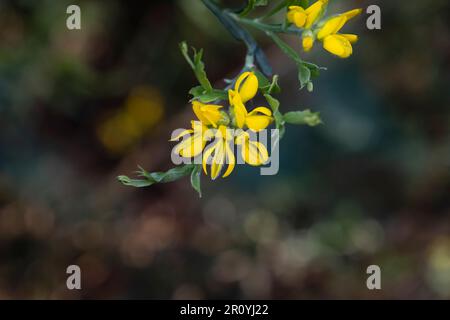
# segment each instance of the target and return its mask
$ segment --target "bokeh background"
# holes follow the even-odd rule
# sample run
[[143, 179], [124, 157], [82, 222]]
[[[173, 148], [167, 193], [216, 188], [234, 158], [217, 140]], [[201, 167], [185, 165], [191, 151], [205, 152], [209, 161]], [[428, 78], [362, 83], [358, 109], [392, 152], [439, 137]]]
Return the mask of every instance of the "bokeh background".
[[[337, 1], [331, 5], [337, 12], [376, 3], [382, 8], [382, 30], [366, 30], [364, 15], [348, 24], [345, 30], [361, 34], [351, 59], [334, 59], [318, 46], [304, 58], [329, 68], [315, 83], [315, 92], [299, 91], [295, 65], [260, 32], [252, 30], [282, 80], [281, 109], [308, 108], [320, 111], [325, 125], [317, 127], [289, 127], [280, 149], [280, 174], [260, 177], [258, 169], [240, 165], [228, 179], [202, 179], [203, 196], [200, 200], [187, 179], [143, 189], [120, 186], [115, 177], [120, 174], [132, 175], [138, 164], [150, 171], [171, 168], [169, 135], [173, 129], [187, 126], [193, 116], [187, 92], [197, 82], [178, 50], [178, 43], [183, 40], [206, 51], [204, 57], [210, 79], [218, 87], [224, 87], [222, 79], [234, 77], [241, 69], [246, 48], [234, 40], [198, 0], [160, 1], [93, 0], [76, 2], [82, 9], [82, 31], [68, 31], [66, 25], [68, 1], [2, 0], [0, 10], [0, 298], [54, 299], [135, 298], [264, 298], [291, 299], [319, 298], [450, 299], [450, 72], [449, 2], [445, 0], [425, 1]], [[66, 267], [72, 263], [82, 267], [82, 290], [66, 290]], [[382, 269], [382, 291], [369, 291], [366, 287], [366, 268], [375, 263]], [[285, 39], [299, 50], [300, 40], [292, 37]], [[228, 1], [227, 5], [240, 7], [243, 1]]]

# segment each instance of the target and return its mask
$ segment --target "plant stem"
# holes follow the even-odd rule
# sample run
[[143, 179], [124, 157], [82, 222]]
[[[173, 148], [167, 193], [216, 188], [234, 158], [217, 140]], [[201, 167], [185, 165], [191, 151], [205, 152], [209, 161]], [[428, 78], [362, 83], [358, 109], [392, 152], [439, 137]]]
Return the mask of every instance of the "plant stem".
[[283, 24], [269, 24], [260, 22], [258, 19], [252, 19], [244, 18], [230, 12], [231, 13], [228, 13], [233, 19], [239, 22], [253, 27], [265, 32], [269, 31], [277, 33], [283, 33], [288, 34], [301, 35], [303, 31], [304, 30], [297, 28], [289, 27], [285, 28]]
[[234, 38], [243, 42], [244, 42], [248, 49], [249, 55], [252, 55], [258, 64], [261, 70], [266, 76], [270, 76], [272, 74], [272, 70], [268, 62], [268, 60], [263, 51], [255, 40], [248, 31], [242, 28], [232, 17], [233, 14], [231, 12], [225, 11], [219, 8], [216, 3], [212, 0], [201, 0], [205, 5], [218, 19], [222, 24], [230, 33]]

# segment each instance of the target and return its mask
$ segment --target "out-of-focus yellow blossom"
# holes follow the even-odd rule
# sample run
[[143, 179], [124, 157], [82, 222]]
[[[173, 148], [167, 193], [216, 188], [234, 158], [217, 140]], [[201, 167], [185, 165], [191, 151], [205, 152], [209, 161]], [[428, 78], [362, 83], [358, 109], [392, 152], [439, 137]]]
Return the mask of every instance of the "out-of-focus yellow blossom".
[[231, 174], [235, 166], [236, 161], [235, 158], [234, 153], [230, 146], [233, 141], [233, 137], [229, 130], [224, 125], [220, 125], [216, 132], [215, 137], [214, 143], [210, 147], [206, 149], [203, 155], [202, 162], [203, 169], [206, 175], [208, 174], [207, 169], [208, 160], [211, 158], [211, 177], [214, 181], [220, 174], [225, 165], [225, 164], [229, 164], [226, 170], [222, 176], [224, 178]]
[[264, 107], [260, 107], [256, 108], [249, 113], [245, 107], [245, 103], [256, 96], [259, 84], [256, 75], [252, 72], [245, 72], [240, 75], [235, 84], [234, 90], [231, 89], [228, 91], [229, 101], [231, 107], [231, 111], [234, 115], [235, 123], [238, 128], [243, 128], [245, 125], [253, 131], [259, 131], [266, 128], [273, 121], [271, 109]]
[[205, 146], [207, 141], [211, 138], [211, 132], [202, 122], [193, 120], [191, 123], [192, 129], [187, 129], [183, 131], [176, 136], [169, 140], [172, 141], [177, 141], [181, 138], [189, 134], [189, 137], [182, 140], [179, 144], [175, 146], [174, 151], [175, 153], [187, 158], [195, 157], [200, 154], [203, 150]]
[[120, 154], [125, 152], [134, 145], [150, 130], [160, 121], [164, 113], [164, 100], [160, 93], [156, 88], [144, 86], [140, 86], [133, 89], [124, 103], [122, 107], [106, 118], [101, 122], [97, 128], [97, 135], [99, 140], [110, 153], [115, 154]]
[[317, 1], [306, 9], [299, 6], [289, 6], [287, 14], [287, 20], [291, 23], [295, 24], [299, 28], [310, 29], [313, 24], [317, 21], [324, 9], [328, 1], [329, 0], [320, 0]]
[[243, 132], [236, 137], [236, 144], [241, 145], [241, 155], [244, 161], [248, 164], [254, 166], [259, 166], [267, 162], [269, 158], [268, 152], [266, 147], [261, 143], [257, 141], [251, 141], [250, 136], [247, 132]]
[[194, 113], [200, 121], [206, 125], [212, 125], [216, 129], [219, 121], [222, 117], [220, 110], [223, 106], [210, 104], [204, 104], [198, 101], [193, 101], [192, 105]]
[[340, 34], [338, 33], [342, 28], [348, 20], [360, 14], [363, 11], [360, 9], [355, 9], [350, 11], [349, 11], [332, 18], [325, 22], [317, 34], [317, 39], [323, 42], [323, 46], [326, 50], [335, 55], [342, 58], [348, 58], [352, 53], [352, 43], [355, 43], [358, 39], [357, 35], [351, 34]]

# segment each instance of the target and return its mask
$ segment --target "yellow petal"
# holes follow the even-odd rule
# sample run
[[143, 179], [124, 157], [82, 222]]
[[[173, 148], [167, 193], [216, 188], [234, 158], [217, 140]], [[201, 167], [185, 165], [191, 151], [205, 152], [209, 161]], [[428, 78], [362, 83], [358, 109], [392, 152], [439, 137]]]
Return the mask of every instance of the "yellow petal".
[[303, 28], [307, 20], [307, 15], [303, 12], [295, 12], [293, 15], [293, 22], [297, 28]]
[[350, 56], [352, 53], [352, 47], [350, 41], [345, 37], [341, 35], [335, 34], [336, 35], [331, 35], [326, 37], [323, 42], [323, 46], [326, 50], [335, 55], [342, 58], [346, 58]]
[[335, 17], [328, 20], [320, 30], [317, 36], [318, 39], [321, 40], [327, 36], [330, 35], [337, 33], [345, 24], [347, 20], [347, 19], [345, 15], [340, 15]]
[[204, 104], [198, 101], [193, 101], [192, 107], [194, 112], [199, 120], [204, 123], [208, 125], [212, 125], [213, 127], [217, 127], [217, 123], [221, 118], [220, 110], [219, 109], [223, 107], [219, 105], [205, 104]]
[[305, 24], [305, 28], [309, 29], [316, 21], [322, 12], [324, 6], [324, 2], [322, 1], [317, 1], [306, 9], [305, 11], [307, 15], [306, 23]]
[[228, 92], [229, 103], [231, 107], [233, 105], [234, 95], [235, 97], [236, 93], [234, 90], [229, 89]]
[[288, 11], [287, 14], [287, 20], [291, 23], [295, 24], [298, 28], [302, 28], [304, 25], [306, 21], [307, 16], [304, 9], [302, 7], [298, 6], [290, 6]]
[[251, 72], [243, 72], [238, 78], [235, 83], [234, 92], [237, 93], [239, 92], [239, 89], [243, 81], [247, 78], [250, 73]]
[[219, 120], [220, 120], [222, 116], [221, 116], [220, 112], [217, 111], [217, 112], [209, 110], [203, 110], [203, 116], [208, 120], [208, 124], [212, 125], [215, 129], [217, 126], [217, 124]]
[[250, 116], [246, 118], [246, 125], [252, 130], [256, 132], [257, 132], [264, 129], [268, 127], [272, 121], [272, 118], [267, 116], [261, 115], [253, 115], [255, 116]]
[[192, 103], [192, 107], [195, 114], [200, 121], [204, 123], [207, 123], [208, 121], [203, 115], [202, 111], [201, 113], [201, 108], [204, 104], [198, 101], [193, 101]]
[[268, 161], [268, 153], [266, 148], [262, 143], [255, 141], [247, 141], [243, 146], [241, 151], [244, 161], [250, 165], [254, 166], [258, 166], [263, 164]]
[[358, 36], [354, 34], [339, 34], [344, 37], [348, 40], [349, 40], [350, 43], [354, 43], [358, 41]]
[[346, 16], [347, 20], [349, 20], [354, 17], [360, 14], [361, 14], [362, 10], [361, 8], [357, 9], [354, 9], [341, 14], [342, 15]]
[[246, 124], [251, 130], [256, 131], [256, 132], [266, 128], [269, 126], [273, 119], [271, 116], [272, 114], [271, 110], [265, 107], [258, 107], [256, 108], [250, 112], [246, 118]]
[[307, 52], [311, 50], [313, 46], [314, 42], [314, 38], [309, 36], [305, 36], [307, 37], [303, 37], [302, 41], [302, 45], [305, 52]]
[[244, 103], [250, 100], [256, 95], [258, 88], [258, 80], [256, 76], [253, 72], [244, 72], [238, 79], [236, 82], [235, 87], [235, 92], [238, 92], [241, 97], [242, 102]]
[[272, 111], [268, 108], [266, 107], [258, 107], [252, 110], [252, 111], [248, 113], [249, 116], [254, 115], [258, 115], [256, 114], [261, 113], [267, 116], [271, 116], [272, 115]]
[[206, 142], [203, 139], [201, 134], [195, 134], [179, 143], [174, 149], [174, 152], [179, 154], [183, 157], [189, 158], [194, 157], [195, 157], [201, 153], [204, 147]]
[[202, 161], [202, 165], [205, 175], [209, 174], [208, 173], [207, 170], [207, 163], [209, 158], [214, 151], [216, 144], [214, 144], [207, 148], [203, 154]]
[[223, 175], [222, 177], [224, 178], [230, 175], [234, 169], [236, 161], [235, 158], [234, 154], [230, 147], [228, 143], [227, 142], [225, 149], [226, 147], [226, 160], [228, 164], [228, 167], [226, 171]]
[[237, 135], [235, 140], [236, 144], [241, 145], [245, 143], [249, 138], [249, 136], [248, 132], [244, 131], [242, 131], [238, 134]]
[[243, 103], [239, 94], [236, 94], [233, 99], [233, 103], [232, 112], [234, 113], [236, 124], [238, 128], [242, 128], [243, 127], [245, 123], [245, 119], [247, 115], [247, 111], [244, 104]]
[[215, 180], [219, 175], [224, 165], [225, 161], [225, 149], [223, 141], [219, 140], [215, 148], [215, 152], [212, 160], [211, 169], [211, 176], [212, 180]]

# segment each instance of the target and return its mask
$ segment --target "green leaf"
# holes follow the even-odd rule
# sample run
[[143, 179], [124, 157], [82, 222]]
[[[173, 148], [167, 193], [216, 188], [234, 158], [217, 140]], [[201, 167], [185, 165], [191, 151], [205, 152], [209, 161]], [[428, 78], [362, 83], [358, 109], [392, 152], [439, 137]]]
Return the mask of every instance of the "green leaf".
[[275, 111], [273, 117], [274, 115], [275, 125], [276, 123], [276, 128], [279, 129], [283, 127], [285, 122], [282, 114], [278, 111]]
[[320, 67], [317, 65], [309, 62], [303, 61], [303, 65], [304, 65], [310, 69], [311, 73], [311, 78], [315, 78], [319, 76], [320, 74], [320, 70], [328, 70], [324, 67]]
[[264, 94], [264, 96], [269, 104], [273, 112], [273, 116], [275, 121], [275, 125], [277, 129], [283, 130], [283, 134], [284, 132], [284, 122], [283, 116], [279, 111], [280, 102], [269, 94]]
[[191, 174], [190, 179], [192, 187], [198, 192], [200, 198], [202, 197], [201, 186], [201, 179], [200, 181], [201, 175], [201, 169], [202, 171], [201, 165], [196, 165], [192, 171]]
[[267, 77], [261, 72], [255, 68], [255, 69], [252, 70], [257, 78], [258, 79], [258, 83], [259, 87], [261, 90], [266, 87], [270, 86], [270, 83]]
[[149, 186], [153, 184], [153, 182], [147, 180], [139, 179], [132, 179], [127, 176], [123, 175], [119, 176], [117, 178], [123, 185], [137, 187], [145, 187]]
[[286, 123], [298, 125], [303, 125], [314, 126], [318, 125], [322, 123], [319, 112], [311, 112], [308, 108], [307, 110], [301, 111], [295, 111], [289, 112], [283, 115], [283, 118]]
[[205, 93], [205, 89], [201, 86], [197, 86], [195, 87], [194, 87], [189, 90], [189, 94], [192, 95], [195, 99], [198, 95], [199, 96]]
[[264, 94], [264, 96], [269, 104], [271, 108], [274, 113], [278, 111], [279, 107], [280, 104], [278, 100], [273, 97], [269, 94]]
[[241, 16], [245, 16], [252, 11], [255, 7], [260, 6], [265, 6], [268, 4], [268, 0], [247, 0], [247, 5], [242, 11], [240, 14]]
[[179, 179], [190, 174], [193, 170], [195, 166], [192, 164], [188, 164], [175, 167], [165, 172], [156, 172], [150, 173], [143, 169], [139, 167], [138, 175], [144, 179], [132, 179], [126, 176], [122, 175], [116, 178], [123, 184], [128, 186], [139, 187], [143, 187], [150, 186], [156, 183], [165, 183], [174, 181]]
[[281, 90], [280, 86], [278, 84], [278, 75], [274, 75], [272, 78], [272, 82], [269, 83], [267, 80], [267, 84], [263, 86], [260, 85], [260, 87], [261, 91], [265, 94], [275, 94], [280, 92]]
[[299, 64], [298, 69], [298, 77], [300, 84], [300, 89], [301, 89], [307, 85], [310, 81], [311, 77], [311, 70], [304, 64]]
[[203, 51], [202, 49], [197, 52], [193, 47], [193, 60], [190, 56], [188, 46], [186, 42], [180, 42], [180, 49], [184, 57], [193, 70], [196, 77], [201, 86], [207, 91], [211, 91], [213, 89], [211, 84], [208, 79], [205, 71], [205, 67], [203, 61], [202, 62]]
[[198, 100], [204, 103], [209, 103], [215, 101], [228, 99], [228, 95], [226, 91], [217, 89], [213, 89], [213, 90], [208, 92], [204, 90], [200, 91], [199, 92], [198, 87], [194, 87], [196, 88], [191, 89], [189, 93], [193, 95], [193, 100]]

